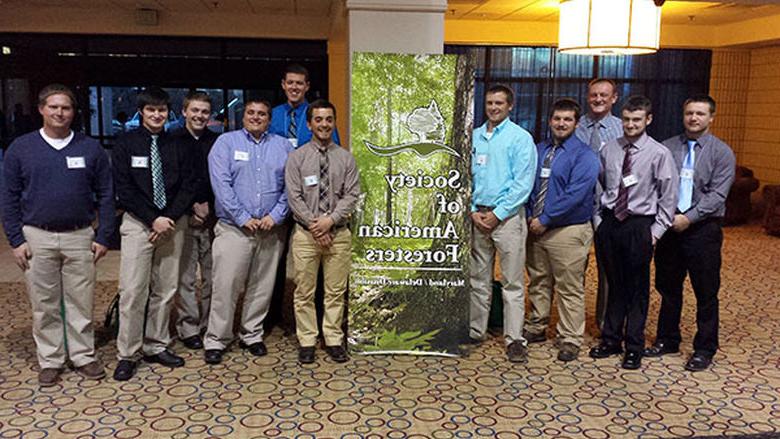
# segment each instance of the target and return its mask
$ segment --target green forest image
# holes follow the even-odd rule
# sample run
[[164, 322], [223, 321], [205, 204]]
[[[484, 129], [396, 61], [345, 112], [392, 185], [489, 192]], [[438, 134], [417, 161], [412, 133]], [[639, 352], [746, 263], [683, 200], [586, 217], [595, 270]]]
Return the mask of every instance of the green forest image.
[[357, 53], [353, 55], [352, 80], [351, 150], [357, 160], [363, 194], [352, 222], [353, 248], [349, 306], [349, 344], [354, 352], [460, 355], [460, 346], [468, 337], [468, 262], [470, 235], [468, 204], [470, 196], [470, 164], [474, 62], [466, 56], [448, 55], [413, 55]]

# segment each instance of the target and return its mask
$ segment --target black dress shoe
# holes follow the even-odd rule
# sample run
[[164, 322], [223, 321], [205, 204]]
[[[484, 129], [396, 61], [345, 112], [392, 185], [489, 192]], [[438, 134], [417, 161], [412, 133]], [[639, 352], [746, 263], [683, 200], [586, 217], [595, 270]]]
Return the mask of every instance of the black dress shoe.
[[523, 336], [529, 344], [537, 343], [541, 343], [546, 341], [546, 333], [544, 332], [537, 333], [524, 330], [523, 332]]
[[326, 352], [334, 362], [341, 363], [348, 362], [349, 358], [344, 348], [340, 344], [335, 346], [326, 346], [325, 349]]
[[200, 335], [196, 335], [182, 339], [181, 340], [182, 344], [189, 349], [196, 350], [202, 349], [204, 347], [202, 339]]
[[315, 362], [315, 347], [300, 347], [299, 349], [298, 358], [299, 362], [303, 364], [310, 364]]
[[592, 348], [589, 353], [589, 356], [596, 359], [606, 358], [610, 356], [622, 353], [623, 351], [620, 345], [615, 345], [602, 343], [597, 346]]
[[643, 356], [648, 357], [659, 357], [667, 354], [678, 353], [679, 351], [679, 345], [673, 345], [667, 342], [660, 341], [656, 341], [651, 347], [646, 348], [643, 352]]
[[223, 355], [224, 351], [217, 349], [208, 349], [210, 350], [205, 350], [204, 355], [204, 361], [209, 364], [218, 364], [222, 362]]
[[178, 356], [167, 350], [164, 350], [158, 354], [152, 355], [144, 355], [144, 361], [151, 363], [157, 363], [169, 367], [174, 368], [184, 366], [185, 360]]
[[642, 353], [638, 351], [626, 351], [626, 352], [623, 358], [622, 364], [622, 368], [632, 370], [639, 369], [641, 366]]
[[118, 381], [126, 381], [133, 377], [136, 371], [136, 362], [129, 360], [120, 360], [113, 374], [113, 378]]
[[267, 349], [265, 343], [261, 341], [252, 344], [248, 344], [241, 342], [239, 344], [240, 347], [248, 351], [253, 355], [258, 357], [267, 355]]
[[694, 352], [685, 365], [685, 369], [689, 371], [701, 371], [705, 370], [709, 368], [712, 362], [712, 357], [701, 353]]

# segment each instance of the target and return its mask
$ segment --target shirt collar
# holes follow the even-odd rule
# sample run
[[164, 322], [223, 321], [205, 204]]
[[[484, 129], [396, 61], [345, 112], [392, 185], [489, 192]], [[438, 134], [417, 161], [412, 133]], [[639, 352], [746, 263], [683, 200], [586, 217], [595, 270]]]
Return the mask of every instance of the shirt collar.
[[635, 142], [630, 142], [624, 137], [619, 137], [619, 144], [621, 148], [625, 148], [628, 144], [632, 144], [637, 150], [641, 150], [649, 141], [649, 137], [645, 131]]
[[261, 135], [259, 140], [254, 138], [245, 128], [242, 128], [242, 130], [249, 141], [255, 144], [259, 144], [263, 142], [266, 138], [268, 133], [268, 131], [263, 132]]
[[[302, 109], [305, 110], [308, 105], [308, 101], [305, 99], [296, 107], [295, 108], [295, 113], [296, 115], [301, 114], [298, 109]], [[286, 113], [289, 114], [293, 109], [292, 105], [288, 102], [284, 102], [284, 108]]]
[[[503, 121], [493, 128], [492, 134], [490, 135], [494, 136], [504, 129], [505, 126], [510, 122], [510, 118], [508, 117], [503, 120]], [[482, 134], [486, 139], [487, 137], [487, 130], [489, 122], [485, 122], [482, 127], [484, 129]]]

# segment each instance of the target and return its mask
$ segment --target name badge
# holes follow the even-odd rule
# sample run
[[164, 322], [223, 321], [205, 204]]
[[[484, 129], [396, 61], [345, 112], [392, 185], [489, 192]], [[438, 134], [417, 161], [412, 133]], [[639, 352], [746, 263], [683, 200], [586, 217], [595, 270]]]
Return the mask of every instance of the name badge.
[[477, 165], [480, 166], [484, 166], [486, 165], [488, 160], [488, 156], [485, 154], [479, 154], [481, 155], [477, 155], [476, 160]]
[[249, 152], [244, 151], [240, 151], [236, 150], [238, 151], [234, 151], [234, 160], [241, 161], [249, 161]]
[[148, 168], [149, 166], [149, 157], [147, 156], [131, 156], [131, 167], [134, 168]]
[[309, 175], [311, 176], [306, 176], [304, 179], [304, 184], [307, 186], [312, 186], [318, 184], [319, 180], [318, 175]]
[[680, 173], [680, 177], [684, 179], [693, 179], [694, 174], [694, 170], [692, 169], [682, 169]]
[[288, 138], [287, 140], [289, 141], [294, 149], [298, 148], [298, 139], [296, 138]]
[[549, 178], [551, 174], [551, 168], [546, 168], [542, 167], [541, 170], [540, 177], [543, 178]]
[[638, 183], [638, 181], [637, 177], [632, 174], [623, 177], [622, 182], [623, 180], [623, 185], [627, 188], [632, 186]]
[[68, 169], [82, 169], [86, 167], [85, 165], [85, 161], [84, 157], [66, 157], [66, 160]]

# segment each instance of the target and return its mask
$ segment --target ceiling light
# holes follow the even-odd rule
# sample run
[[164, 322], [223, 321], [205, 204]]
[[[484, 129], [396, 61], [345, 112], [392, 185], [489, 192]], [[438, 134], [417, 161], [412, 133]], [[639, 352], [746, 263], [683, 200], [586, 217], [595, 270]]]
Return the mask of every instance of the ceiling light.
[[559, 51], [564, 53], [590, 55], [633, 55], [653, 53], [658, 50], [660, 37], [661, 8], [657, 6], [653, 0], [561, 0], [560, 7], [559, 40], [558, 41]]

